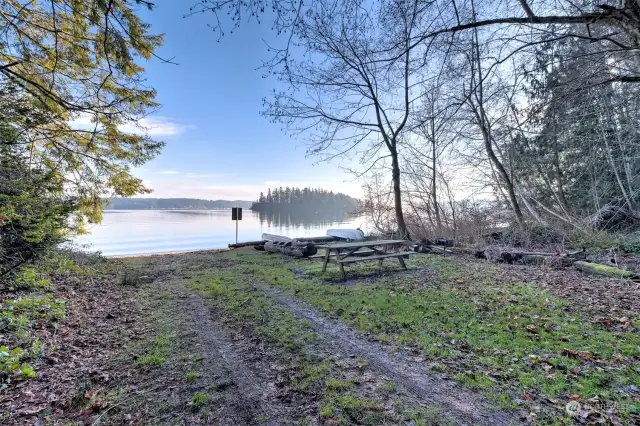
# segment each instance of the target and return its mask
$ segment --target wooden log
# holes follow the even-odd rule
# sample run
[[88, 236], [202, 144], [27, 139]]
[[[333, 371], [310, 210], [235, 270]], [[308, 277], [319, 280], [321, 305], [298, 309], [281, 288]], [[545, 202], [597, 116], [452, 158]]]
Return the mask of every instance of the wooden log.
[[288, 237], [271, 234], [263, 233], [262, 236], [262, 240], [273, 242], [281, 242], [292, 241], [292, 239]]
[[319, 243], [337, 241], [338, 239], [334, 237], [330, 236], [307, 237], [293, 238], [272, 234], [262, 233], [262, 239], [266, 241], [279, 242], [292, 242], [303, 243], [308, 242]]
[[548, 257], [541, 255], [523, 255], [521, 261], [526, 265], [541, 265], [545, 264], [545, 259]]
[[252, 246], [265, 245], [263, 244], [267, 241], [266, 240], [262, 240], [260, 241], [256, 241], [244, 242], [233, 244], [229, 244], [228, 247], [231, 248], [239, 248], [247, 246]]
[[264, 245], [264, 250], [268, 252], [277, 252], [300, 258], [305, 258], [317, 254], [317, 249], [313, 243], [304, 243], [282, 242], [267, 241]]
[[453, 254], [454, 252], [450, 250], [444, 248], [444, 246], [427, 245], [421, 244], [417, 244], [419, 245], [413, 246], [414, 252], [422, 253], [447, 254]]
[[521, 262], [527, 264], [545, 264], [544, 258], [572, 259], [571, 261], [560, 260], [556, 263], [563, 264], [570, 264], [576, 260], [584, 259], [585, 254], [583, 250], [565, 253], [551, 252], [525, 251], [513, 251], [496, 246], [489, 246], [482, 250], [475, 251], [475, 257], [485, 259], [492, 261], [505, 262], [510, 264], [516, 262]]
[[628, 271], [610, 266], [594, 263], [583, 261], [577, 261], [573, 263], [576, 268], [585, 273], [592, 275], [605, 276], [605, 277], [630, 279], [636, 281], [640, 279], [640, 276], [634, 272]]

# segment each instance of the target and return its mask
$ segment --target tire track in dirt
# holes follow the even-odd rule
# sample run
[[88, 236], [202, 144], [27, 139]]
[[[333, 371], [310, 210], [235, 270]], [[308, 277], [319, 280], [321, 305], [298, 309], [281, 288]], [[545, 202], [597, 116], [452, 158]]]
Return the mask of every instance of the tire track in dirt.
[[269, 382], [264, 376], [268, 369], [255, 369], [259, 364], [246, 360], [226, 327], [212, 319], [210, 310], [200, 296], [190, 291], [180, 279], [171, 282], [157, 283], [176, 297], [179, 309], [187, 316], [190, 323], [185, 333], [192, 332], [196, 335], [199, 343], [199, 354], [203, 359], [202, 373], [205, 381], [212, 383], [218, 383], [217, 388], [223, 395], [224, 399], [222, 410], [217, 417], [217, 424], [226, 425], [253, 425], [257, 424], [273, 426], [292, 423], [291, 408], [282, 404], [270, 395], [267, 386]]
[[381, 374], [416, 397], [422, 402], [439, 407], [439, 413], [458, 425], [517, 425], [524, 424], [519, 413], [500, 410], [484, 397], [442, 376], [426, 372], [423, 364], [418, 363], [402, 352], [391, 353], [380, 343], [365, 340], [343, 322], [324, 317], [305, 302], [295, 299], [279, 290], [267, 285], [262, 285], [258, 287], [299, 318], [309, 320], [313, 325], [316, 333], [331, 345], [338, 356], [347, 357], [359, 354], [368, 360], [371, 369]]

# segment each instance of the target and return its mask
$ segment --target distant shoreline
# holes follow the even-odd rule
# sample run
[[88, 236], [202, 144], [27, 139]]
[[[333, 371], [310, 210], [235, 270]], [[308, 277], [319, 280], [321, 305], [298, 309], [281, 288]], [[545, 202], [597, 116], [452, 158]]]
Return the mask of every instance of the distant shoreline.
[[[110, 208], [105, 208], [104, 210], [105, 212], [124, 211], [173, 211], [177, 210], [182, 211], [201, 211], [224, 210], [231, 210], [231, 207], [220, 207], [218, 208], [116, 208], [118, 209]], [[249, 208], [245, 210], [250, 210]]]
[[210, 200], [187, 198], [119, 198], [103, 199], [105, 211], [112, 210], [204, 210], [227, 209], [234, 207], [251, 208], [252, 201], [240, 200]]

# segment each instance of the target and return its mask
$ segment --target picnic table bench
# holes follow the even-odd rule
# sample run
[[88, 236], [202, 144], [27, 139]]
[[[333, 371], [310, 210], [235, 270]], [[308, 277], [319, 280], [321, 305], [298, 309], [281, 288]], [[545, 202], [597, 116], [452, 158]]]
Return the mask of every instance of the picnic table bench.
[[[406, 265], [404, 259], [416, 252], [401, 252], [400, 248], [411, 244], [411, 242], [406, 240], [379, 240], [375, 241], [368, 241], [337, 243], [332, 243], [316, 245], [317, 248], [325, 250], [325, 254], [320, 256], [323, 260], [322, 273], [324, 274], [328, 263], [333, 263], [338, 265], [343, 278], [347, 278], [344, 269], [344, 265], [365, 261], [378, 260], [380, 266], [382, 266], [383, 260], [387, 258], [397, 258], [402, 268], [406, 269]], [[392, 249], [393, 252], [387, 251]]]

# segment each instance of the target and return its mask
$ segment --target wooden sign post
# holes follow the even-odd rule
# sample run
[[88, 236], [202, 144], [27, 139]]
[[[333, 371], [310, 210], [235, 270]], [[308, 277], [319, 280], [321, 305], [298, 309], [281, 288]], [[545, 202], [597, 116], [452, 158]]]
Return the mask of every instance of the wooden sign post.
[[232, 207], [232, 220], [236, 221], [236, 245], [238, 242], [238, 221], [242, 220], [242, 208], [238, 207]]

